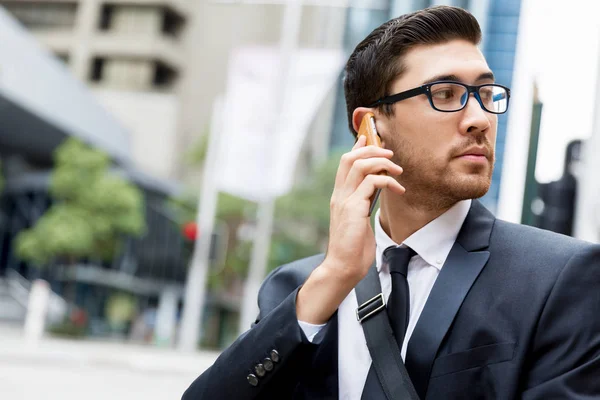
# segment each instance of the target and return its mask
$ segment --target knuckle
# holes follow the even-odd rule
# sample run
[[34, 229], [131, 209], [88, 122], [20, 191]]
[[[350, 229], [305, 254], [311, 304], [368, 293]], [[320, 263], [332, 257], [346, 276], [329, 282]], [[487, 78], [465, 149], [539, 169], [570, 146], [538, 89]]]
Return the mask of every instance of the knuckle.
[[352, 154], [350, 153], [345, 153], [341, 156], [341, 160], [340, 158], [341, 163], [347, 164], [351, 162], [352, 160]]
[[365, 181], [366, 184], [371, 185], [372, 185], [376, 184], [378, 176], [376, 175], [370, 174], [366, 176], [364, 181]]
[[331, 209], [335, 209], [336, 208], [338, 203], [337, 196], [336, 197], [335, 195], [331, 197], [330, 202], [330, 207]]
[[386, 165], [391, 169], [397, 168], [399, 166], [396, 163], [389, 159], [386, 159]]
[[355, 168], [362, 170], [366, 167], [367, 161], [368, 160], [362, 159], [358, 159], [354, 161], [353, 166]]

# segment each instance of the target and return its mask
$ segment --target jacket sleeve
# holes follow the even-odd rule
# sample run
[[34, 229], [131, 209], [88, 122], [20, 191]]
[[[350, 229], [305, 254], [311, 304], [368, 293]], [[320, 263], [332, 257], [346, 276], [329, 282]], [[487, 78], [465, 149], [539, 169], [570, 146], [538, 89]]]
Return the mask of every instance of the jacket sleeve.
[[539, 321], [533, 343], [533, 352], [522, 396], [524, 400], [559, 398], [564, 399], [583, 399], [600, 398], [600, 245], [590, 245], [577, 253], [571, 258], [559, 276], [549, 296]]
[[260, 313], [255, 324], [220, 355], [213, 365], [195, 380], [183, 395], [182, 400], [220, 399], [224, 400], [277, 399], [291, 398], [291, 394], [298, 381], [298, 377], [302, 370], [309, 367], [312, 356], [319, 344], [309, 342], [299, 325], [296, 313], [296, 299], [300, 284], [305, 280], [308, 272], [300, 278], [295, 272], [291, 275], [289, 267], [274, 271], [264, 282], [259, 293], [259, 303]]

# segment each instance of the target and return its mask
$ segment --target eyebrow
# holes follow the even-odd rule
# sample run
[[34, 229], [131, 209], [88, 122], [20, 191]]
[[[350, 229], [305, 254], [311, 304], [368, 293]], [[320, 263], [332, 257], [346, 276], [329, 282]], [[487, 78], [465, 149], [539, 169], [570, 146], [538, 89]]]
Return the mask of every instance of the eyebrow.
[[[438, 81], [454, 81], [463, 82], [457, 75], [451, 74], [442, 74], [433, 77], [423, 82], [423, 85]], [[479, 82], [484, 80], [488, 80], [495, 81], [495, 78], [493, 72], [489, 71], [479, 75], [474, 82]]]

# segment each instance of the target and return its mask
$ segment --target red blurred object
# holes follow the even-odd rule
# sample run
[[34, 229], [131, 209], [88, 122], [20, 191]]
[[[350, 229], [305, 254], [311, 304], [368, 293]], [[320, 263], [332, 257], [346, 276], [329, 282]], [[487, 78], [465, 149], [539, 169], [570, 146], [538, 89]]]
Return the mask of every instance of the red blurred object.
[[196, 240], [198, 235], [198, 231], [197, 224], [194, 222], [189, 222], [185, 224], [184, 225], [182, 231], [184, 236], [189, 240], [194, 241]]
[[82, 327], [86, 325], [87, 323], [87, 315], [85, 311], [81, 309], [77, 308], [77, 309], [73, 310], [70, 315], [71, 322], [76, 326]]

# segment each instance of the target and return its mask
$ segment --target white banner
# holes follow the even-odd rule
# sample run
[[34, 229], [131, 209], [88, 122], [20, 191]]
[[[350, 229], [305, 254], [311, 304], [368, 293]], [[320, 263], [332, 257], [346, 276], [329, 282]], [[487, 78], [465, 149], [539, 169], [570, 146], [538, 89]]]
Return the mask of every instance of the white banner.
[[[319, 110], [326, 96], [335, 83], [344, 61], [343, 52], [335, 50], [299, 49], [292, 54], [289, 66], [289, 75], [284, 88], [273, 88], [280, 61], [278, 48], [250, 47], [236, 50], [231, 57], [223, 120], [223, 137], [217, 162], [216, 181], [219, 190], [254, 201], [261, 201], [283, 195], [291, 189], [296, 162], [309, 127]], [[274, 110], [281, 110], [280, 119], [274, 114]], [[275, 106], [278, 98], [283, 99], [282, 104]], [[283, 91], [281, 96], [277, 97], [277, 91]]]

